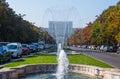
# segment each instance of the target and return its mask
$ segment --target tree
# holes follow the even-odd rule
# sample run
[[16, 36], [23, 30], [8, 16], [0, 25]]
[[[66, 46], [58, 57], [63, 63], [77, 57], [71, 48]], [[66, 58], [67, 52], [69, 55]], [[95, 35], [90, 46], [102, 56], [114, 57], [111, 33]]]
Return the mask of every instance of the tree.
[[8, 3], [4, 0], [0, 0], [0, 41], [3, 41], [16, 42], [26, 43], [37, 42], [39, 37], [39, 32], [40, 34], [41, 29], [40, 29], [36, 26], [28, 21], [27, 21], [23, 19], [24, 15], [19, 14], [15, 14], [15, 10], [14, 12], [13, 9], [9, 7]]
[[115, 37], [119, 44], [120, 44], [120, 31]]
[[82, 33], [82, 29], [76, 29], [76, 30], [72, 36], [67, 39], [67, 41], [69, 45], [74, 45], [72, 44], [77, 45], [83, 44], [82, 43], [81, 39]]
[[92, 23], [90, 21], [87, 26], [83, 28], [82, 34], [81, 38], [82, 36], [81, 40], [82, 38], [82, 43], [86, 45], [92, 44], [91, 43], [91, 39], [90, 34], [92, 27]]
[[109, 6], [109, 8], [103, 11], [102, 14], [101, 13], [99, 17], [97, 17], [97, 18], [93, 23], [93, 25], [91, 33], [92, 42], [95, 44], [111, 45], [117, 45], [117, 42], [115, 36], [119, 33], [120, 29], [120, 1], [116, 4], [118, 5], [113, 6]]

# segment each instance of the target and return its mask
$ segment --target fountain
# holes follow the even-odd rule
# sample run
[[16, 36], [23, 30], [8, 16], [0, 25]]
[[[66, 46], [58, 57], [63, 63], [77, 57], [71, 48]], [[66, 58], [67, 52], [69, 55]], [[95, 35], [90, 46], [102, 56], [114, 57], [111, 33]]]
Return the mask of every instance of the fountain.
[[62, 43], [58, 44], [57, 52], [57, 56], [59, 56], [60, 50], [62, 50], [61, 44]]
[[56, 75], [57, 79], [66, 79], [66, 75], [68, 72], [68, 68], [69, 64], [68, 59], [65, 52], [63, 51], [65, 50], [61, 50], [59, 51], [60, 53], [58, 55], [58, 60], [57, 58], [58, 62], [58, 65]]
[[[50, 15], [48, 16], [52, 16], [49, 18], [49, 22], [51, 23], [46, 22], [50, 25], [53, 25], [51, 26], [52, 28], [52, 34], [50, 31], [51, 36], [55, 39], [58, 47], [57, 48], [57, 60], [58, 64], [56, 74], [56, 78], [59, 79], [66, 79], [68, 73], [68, 69], [69, 63], [67, 56], [64, 50], [63, 49], [64, 45], [64, 41], [70, 36], [68, 33], [70, 33], [69, 29], [68, 31], [70, 24], [72, 27], [73, 20], [73, 16], [72, 13], [75, 14], [73, 13], [77, 11], [76, 8], [73, 7], [67, 8], [64, 7], [64, 9], [62, 8], [56, 7], [58, 8], [54, 7], [51, 7], [53, 8], [48, 8], [46, 12]], [[77, 17], [75, 18], [74, 19], [75, 19], [79, 18]], [[71, 14], [72, 16], [72, 17], [70, 16]], [[67, 37], [65, 36], [67, 35]]]
[[[56, 74], [56, 78], [59, 79], [66, 79], [66, 75], [68, 72], [68, 70], [69, 62], [65, 52], [63, 49], [64, 44], [65, 36], [67, 33], [66, 34], [66, 29], [68, 24], [66, 23], [68, 23], [67, 20], [68, 16], [67, 16], [69, 12], [69, 8], [68, 11], [66, 8], [67, 11], [64, 10], [66, 9], [62, 9], [52, 8], [53, 9], [49, 9], [49, 10], [53, 16], [51, 17], [55, 20], [53, 21], [49, 21], [50, 23], [48, 24], [52, 26], [51, 27], [55, 30], [52, 30], [52, 34], [50, 33], [56, 41], [58, 47], [57, 50], [57, 60], [58, 64]], [[66, 18], [65, 16], [66, 14]], [[54, 34], [56, 35], [53, 35]]]
[[[40, 75], [42, 74], [37, 74], [37, 76], [33, 77], [35, 76], [31, 76], [33, 78], [30, 78], [30, 76], [27, 76], [24, 78], [22, 79], [30, 79], [28, 78], [33, 79], [91, 79], [91, 78], [84, 76], [79, 74], [79, 75], [71, 73], [69, 73], [69, 67], [68, 69], [69, 63], [66, 52], [63, 49], [64, 45], [64, 41], [65, 41], [67, 37], [64, 35], [67, 35], [67, 33], [71, 32], [66, 29], [70, 27], [67, 27], [71, 24], [69, 23], [72, 22], [72, 18], [70, 18], [70, 13], [76, 12], [75, 11], [73, 7], [71, 8], [65, 9], [49, 8], [48, 8], [46, 12], [50, 15], [49, 16], [51, 15], [51, 19], [50, 17], [49, 22], [51, 22], [52, 28], [52, 30], [53, 28], [51, 36], [55, 39], [58, 47], [57, 48], [57, 63], [58, 61], [57, 66], [56, 73], [54, 74], [46, 74]], [[62, 28], [62, 29], [60, 28], [61, 26]], [[45, 20], [45, 15], [44, 18]], [[47, 23], [49, 24], [48, 21]], [[44, 24], [43, 26], [45, 26]]]

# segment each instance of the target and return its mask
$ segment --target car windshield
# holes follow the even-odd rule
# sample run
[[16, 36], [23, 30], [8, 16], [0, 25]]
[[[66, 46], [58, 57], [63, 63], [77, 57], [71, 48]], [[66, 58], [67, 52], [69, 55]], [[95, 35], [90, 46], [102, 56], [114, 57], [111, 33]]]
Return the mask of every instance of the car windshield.
[[42, 46], [44, 45], [40, 45], [38, 46]]
[[29, 46], [30, 48], [34, 48], [34, 46], [32, 45]]
[[32, 43], [32, 45], [34, 45], [38, 47], [38, 44], [36, 43]]
[[26, 45], [22, 45], [22, 48], [26, 48], [28, 46]]
[[8, 45], [8, 49], [17, 49], [17, 45]]

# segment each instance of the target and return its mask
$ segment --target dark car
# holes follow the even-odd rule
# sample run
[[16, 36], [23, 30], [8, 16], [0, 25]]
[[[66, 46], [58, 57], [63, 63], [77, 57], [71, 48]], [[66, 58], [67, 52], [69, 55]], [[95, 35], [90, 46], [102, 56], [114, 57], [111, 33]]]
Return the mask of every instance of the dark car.
[[30, 52], [29, 45], [27, 44], [22, 44], [22, 55], [28, 55]]
[[32, 53], [36, 52], [36, 46], [34, 45], [29, 45], [30, 53]]
[[120, 47], [118, 47], [117, 52], [117, 54], [120, 54]]
[[39, 44], [37, 43], [33, 43], [30, 45], [34, 45], [36, 50], [36, 51], [40, 51]]
[[11, 60], [11, 54], [8, 50], [7, 52], [7, 47], [5, 46], [0, 46], [0, 62], [1, 64]]
[[0, 42], [0, 46], [5, 46], [10, 42]]

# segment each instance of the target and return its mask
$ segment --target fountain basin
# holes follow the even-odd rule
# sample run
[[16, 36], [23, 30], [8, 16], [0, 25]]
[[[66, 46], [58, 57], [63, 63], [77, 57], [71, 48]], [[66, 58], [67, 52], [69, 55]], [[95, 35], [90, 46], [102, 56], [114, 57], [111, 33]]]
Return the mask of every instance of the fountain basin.
[[[30, 74], [39, 73], [54, 73], [56, 72], [57, 64], [37, 64], [33, 65], [26, 65], [20, 66], [13, 68], [4, 68], [0, 70], [0, 79], [18, 79], [23, 76]], [[118, 68], [117, 70], [112, 68], [103, 68], [92, 66], [84, 65], [74, 64], [70, 64], [69, 67], [70, 71], [69, 69], [69, 72], [73, 72], [78, 73], [87, 74], [91, 76], [96, 76], [103, 77], [103, 79], [120, 79], [120, 71]]]
[[[44, 73], [40, 74], [42, 73], [39, 73], [35, 74], [31, 74], [21, 78], [22, 79], [58, 79], [55, 77], [57, 76], [51, 73]], [[64, 78], [65, 79], [97, 79], [92, 77], [91, 77], [87, 75], [80, 74], [74, 73], [68, 73]], [[62, 78], [62, 79], [63, 79], [63, 78]]]

